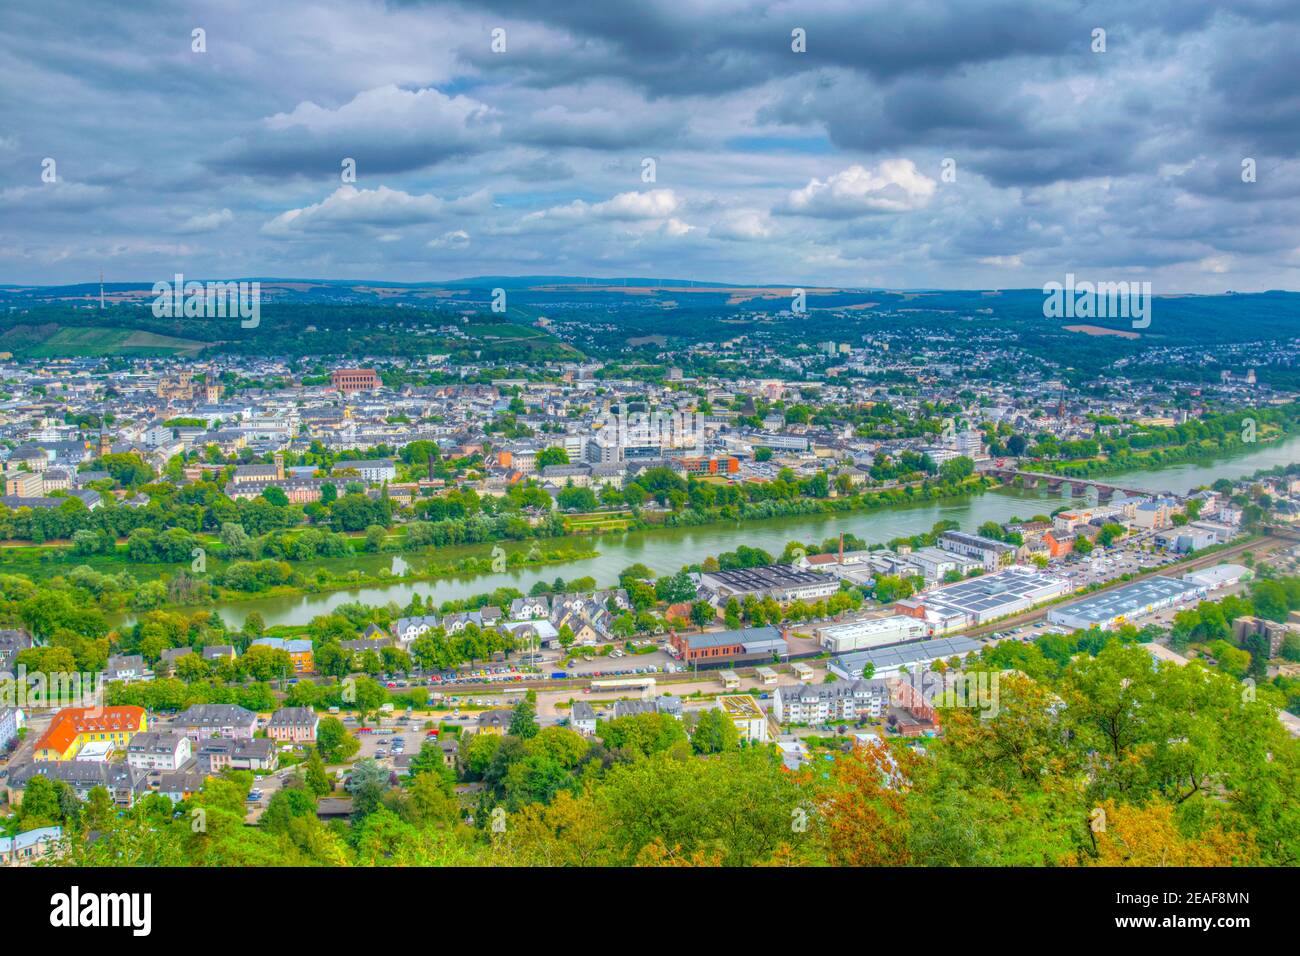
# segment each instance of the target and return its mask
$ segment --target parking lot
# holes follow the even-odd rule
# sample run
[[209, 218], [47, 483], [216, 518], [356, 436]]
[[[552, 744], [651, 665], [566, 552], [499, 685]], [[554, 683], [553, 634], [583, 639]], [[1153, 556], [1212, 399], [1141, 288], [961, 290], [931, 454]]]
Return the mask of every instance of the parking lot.
[[[676, 662], [665, 650], [657, 649], [648, 653], [638, 654], [630, 654], [623, 651], [612, 652], [608, 655], [582, 654], [570, 665], [563, 670], [567, 673], [585, 676], [600, 674], [600, 676], [632, 676], [649, 673], [663, 673], [666, 666]], [[628, 672], [622, 675], [616, 675], [615, 672]]]
[[[255, 778], [246, 806], [247, 807], [246, 822], [250, 823], [256, 823], [265, 811], [273, 795], [283, 787], [287, 779], [293, 775], [298, 767], [280, 769], [271, 774], [259, 775]], [[253, 799], [254, 795], [260, 795], [259, 799]]]
[[400, 728], [371, 728], [369, 733], [358, 733], [357, 738], [362, 745], [357, 758], [373, 758], [390, 764], [392, 756], [403, 753], [413, 756], [418, 753], [426, 737], [426, 731], [422, 730], [425, 720], [421, 718], [416, 721], [417, 730], [411, 731], [409, 723], [403, 723]]

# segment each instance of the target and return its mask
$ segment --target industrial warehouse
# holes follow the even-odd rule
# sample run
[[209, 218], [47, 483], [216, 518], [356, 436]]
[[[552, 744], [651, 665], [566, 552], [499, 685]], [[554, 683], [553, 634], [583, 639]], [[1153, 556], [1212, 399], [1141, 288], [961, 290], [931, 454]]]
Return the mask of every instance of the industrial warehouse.
[[882, 617], [871, 618], [845, 623], [827, 625], [816, 629], [816, 637], [821, 647], [833, 654], [838, 654], [918, 640], [930, 636], [925, 622], [909, 616], [895, 614]]
[[1153, 576], [1048, 612], [1048, 619], [1051, 623], [1072, 629], [1086, 629], [1093, 627], [1108, 629], [1119, 626], [1129, 620], [1205, 597], [1208, 590], [1204, 584], [1160, 576]]
[[865, 668], [871, 664], [871, 677], [885, 677], [898, 675], [905, 668], [923, 669], [937, 660], [946, 660], [954, 656], [962, 658], [971, 653], [979, 653], [980, 643], [965, 637], [936, 639], [854, 652], [832, 657], [828, 664], [828, 672], [847, 680], [858, 680], [863, 678]]
[[1000, 571], [971, 578], [935, 589], [898, 602], [897, 609], [902, 614], [925, 621], [931, 634], [941, 634], [983, 624], [1010, 615], [1022, 612], [1066, 593], [1069, 585], [1062, 580], [1022, 566], [1014, 566]]
[[810, 601], [830, 596], [839, 590], [838, 578], [781, 565], [706, 572], [701, 575], [701, 584], [723, 602], [732, 597], [740, 599], [751, 596], [761, 599], [769, 596], [783, 604], [796, 600]]

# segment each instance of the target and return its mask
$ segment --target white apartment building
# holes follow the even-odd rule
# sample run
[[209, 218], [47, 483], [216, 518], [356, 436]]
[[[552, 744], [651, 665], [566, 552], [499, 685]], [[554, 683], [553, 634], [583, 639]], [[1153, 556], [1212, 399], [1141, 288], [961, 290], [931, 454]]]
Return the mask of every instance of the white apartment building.
[[192, 741], [185, 734], [161, 731], [145, 731], [134, 735], [128, 743], [127, 752], [127, 762], [130, 767], [143, 770], [177, 770], [192, 759]]
[[396, 480], [396, 469], [394, 463], [388, 459], [374, 459], [372, 460], [357, 460], [339, 461], [333, 466], [332, 473], [336, 475], [345, 470], [356, 470], [365, 481], [376, 483]]
[[816, 724], [831, 720], [851, 720], [880, 717], [887, 705], [889, 697], [888, 682], [882, 679], [861, 679], [853, 681], [840, 681], [830, 684], [801, 684], [779, 687], [774, 694], [774, 715], [779, 722]]

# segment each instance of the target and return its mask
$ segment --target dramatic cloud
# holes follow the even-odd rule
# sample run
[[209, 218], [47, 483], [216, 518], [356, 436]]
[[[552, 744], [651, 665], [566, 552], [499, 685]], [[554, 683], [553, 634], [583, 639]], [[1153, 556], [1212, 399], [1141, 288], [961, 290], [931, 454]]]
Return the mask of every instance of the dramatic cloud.
[[[1293, 64], [1300, 37], [1300, 7], [1292, 0], [1256, 0], [1217, 9], [1175, 0], [990, 0], [986, 2], [862, 0], [639, 0], [634, 4], [520, 0], [202, 0], [186, 6], [151, 0], [115, 5], [50, 0], [11, 6], [1, 38], [0, 281], [52, 283], [168, 275], [285, 275], [422, 280], [489, 274], [664, 275], [738, 281], [863, 286], [1031, 287], [1069, 272], [1149, 278], [1164, 290], [1300, 288], [1300, 89]], [[206, 29], [205, 51], [191, 48], [194, 28]], [[57, 180], [42, 178], [46, 159], [57, 161]]]

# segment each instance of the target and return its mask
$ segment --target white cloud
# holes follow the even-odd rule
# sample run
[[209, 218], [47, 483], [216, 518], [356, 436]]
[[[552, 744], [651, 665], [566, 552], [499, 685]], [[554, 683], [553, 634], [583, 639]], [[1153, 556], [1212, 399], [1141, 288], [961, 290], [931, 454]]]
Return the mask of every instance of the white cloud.
[[470, 243], [470, 234], [463, 230], [453, 230], [429, 241], [426, 245], [430, 248], [462, 247]]
[[710, 227], [709, 235], [714, 238], [737, 241], [751, 241], [767, 238], [772, 235], [772, 224], [770, 218], [762, 211], [747, 209], [729, 211]]
[[497, 140], [498, 128], [487, 105], [464, 95], [449, 96], [434, 88], [409, 90], [390, 85], [364, 91], [334, 110], [310, 101], [300, 102], [293, 110], [269, 116], [248, 136], [228, 144], [212, 165], [229, 170], [269, 175], [314, 175], [327, 169], [337, 173], [344, 158], [355, 159], [358, 177], [383, 173], [404, 172], [429, 167], [454, 157], [480, 152]]
[[359, 130], [387, 130], [416, 125], [424, 127], [426, 132], [443, 134], [460, 130], [473, 121], [484, 117], [487, 109], [483, 104], [462, 95], [448, 96], [436, 89], [404, 90], [392, 84], [358, 93], [351, 101], [331, 110], [309, 101], [301, 103], [290, 112], [275, 114], [263, 120], [263, 125], [269, 130], [320, 133], [353, 133]]
[[936, 182], [920, 173], [912, 161], [905, 159], [882, 160], [873, 170], [856, 164], [823, 180], [814, 178], [803, 188], [791, 192], [779, 211], [818, 218], [851, 218], [869, 214], [906, 212], [925, 207], [936, 191]]
[[682, 205], [672, 189], [655, 189], [642, 192], [627, 192], [618, 194], [610, 199], [593, 204], [580, 200], [532, 213], [524, 217], [524, 222], [543, 220], [577, 221], [595, 219], [630, 222], [664, 220], [669, 218]]
[[234, 218], [232, 211], [227, 208], [204, 214], [196, 214], [185, 221], [179, 230], [184, 233], [202, 233], [215, 231], [223, 226], [233, 222]]
[[37, 210], [62, 208], [75, 209], [88, 207], [99, 204], [108, 198], [109, 192], [105, 187], [74, 182], [67, 182], [60, 179], [56, 182], [37, 185], [11, 187], [0, 190], [0, 207]]
[[287, 210], [266, 223], [261, 229], [264, 234], [284, 237], [357, 226], [390, 228], [437, 221], [453, 215], [477, 215], [491, 207], [491, 195], [485, 189], [455, 200], [447, 201], [430, 194], [415, 195], [383, 186], [370, 190], [348, 185], [339, 188], [322, 202], [305, 207]]

